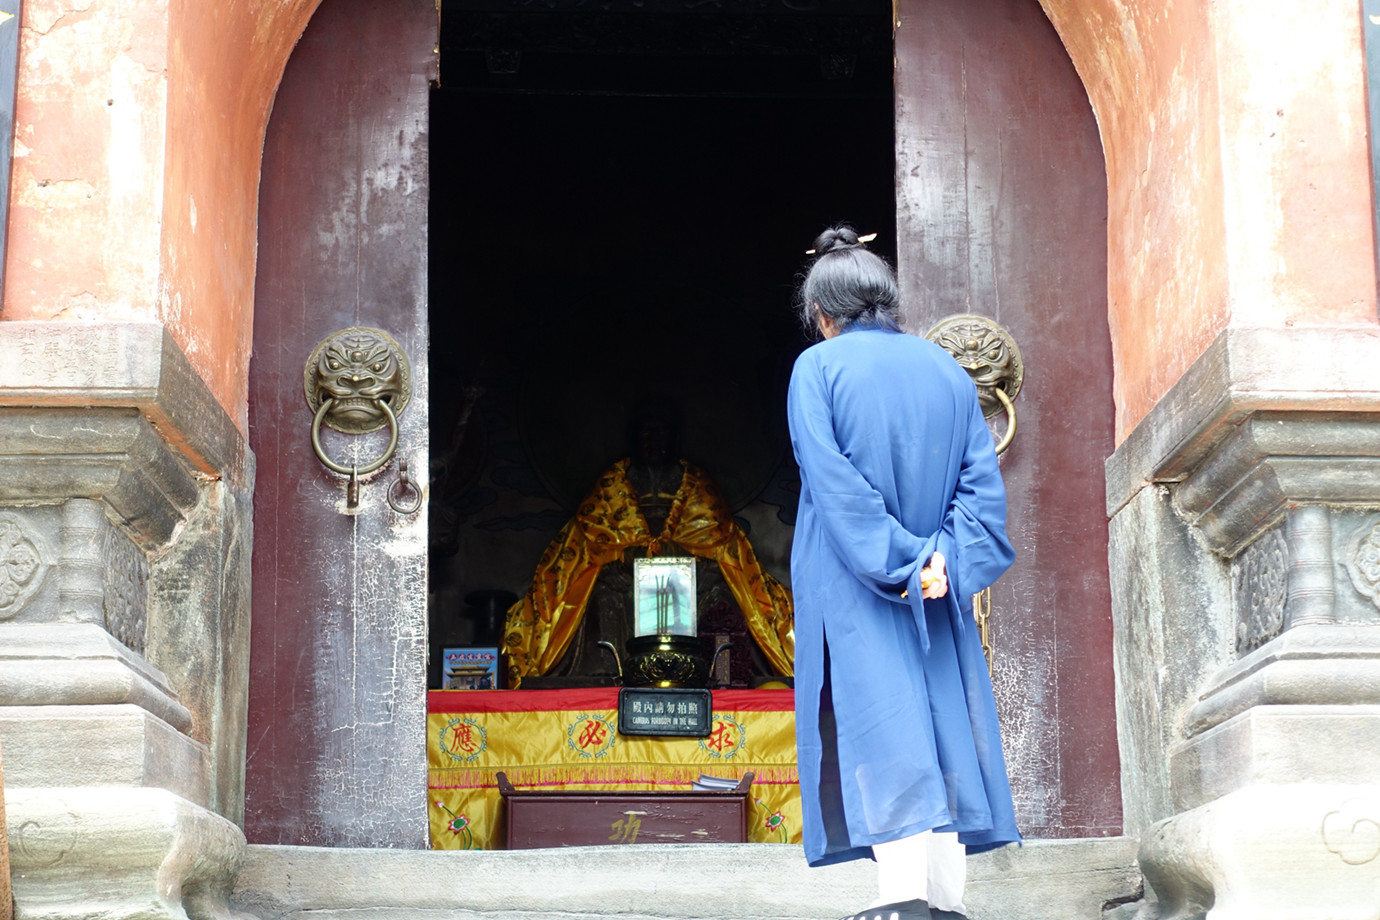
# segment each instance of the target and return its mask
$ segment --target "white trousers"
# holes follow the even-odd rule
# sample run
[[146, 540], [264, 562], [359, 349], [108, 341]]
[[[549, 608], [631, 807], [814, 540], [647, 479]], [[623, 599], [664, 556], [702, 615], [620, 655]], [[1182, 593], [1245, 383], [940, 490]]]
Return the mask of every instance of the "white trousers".
[[954, 833], [926, 832], [871, 847], [878, 867], [879, 891], [878, 906], [916, 899], [926, 900], [932, 908], [963, 913], [967, 911], [962, 902], [966, 878], [966, 851]]

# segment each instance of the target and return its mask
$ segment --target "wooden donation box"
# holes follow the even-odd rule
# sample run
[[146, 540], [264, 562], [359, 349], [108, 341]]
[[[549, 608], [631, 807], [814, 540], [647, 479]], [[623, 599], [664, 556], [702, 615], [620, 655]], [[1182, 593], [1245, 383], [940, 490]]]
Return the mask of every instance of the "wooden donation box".
[[[510, 846], [614, 845], [665, 842], [717, 842], [800, 843], [800, 811], [794, 731], [794, 699], [792, 690], [714, 690], [707, 736], [685, 737], [634, 734], [633, 713], [627, 712], [629, 733], [619, 731], [618, 688], [593, 689], [432, 691], [428, 697], [428, 774], [431, 847], [438, 849], [495, 849]], [[696, 792], [693, 784], [705, 775], [724, 781], [725, 791]]]
[[730, 790], [718, 791], [576, 792], [570, 791], [516, 790], [501, 771], [497, 776], [505, 807], [507, 849], [649, 843], [747, 843], [749, 797], [753, 774], [749, 773]]

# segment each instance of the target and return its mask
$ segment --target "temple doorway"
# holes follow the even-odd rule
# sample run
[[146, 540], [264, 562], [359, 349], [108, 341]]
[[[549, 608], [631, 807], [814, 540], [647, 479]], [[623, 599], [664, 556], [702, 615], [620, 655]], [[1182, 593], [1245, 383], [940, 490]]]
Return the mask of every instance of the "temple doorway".
[[[830, 221], [850, 220], [898, 263], [909, 331], [923, 333], [943, 315], [974, 312], [997, 319], [1026, 356], [1018, 436], [1003, 461], [1020, 561], [992, 591], [995, 678], [1022, 829], [1031, 836], [1114, 836], [1121, 827], [1102, 466], [1112, 442], [1111, 366], [1106, 303], [1106, 183], [1097, 131], [1083, 87], [1037, 0], [757, 1], [739, 4], [661, 0], [625, 4], [446, 2], [440, 73], [434, 0], [323, 0], [287, 65], [264, 143], [250, 402], [251, 443], [257, 458], [246, 829], [253, 843], [426, 847], [428, 664], [442, 642], [475, 640], [468, 597], [522, 592], [544, 548], [606, 465], [628, 451], [628, 414], [649, 398], [677, 405], [679, 450], [717, 482], [769, 572], [785, 582], [795, 483], [782, 428], [782, 384], [804, 340], [791, 314], [792, 292], [811, 237]], [[397, 416], [398, 458], [431, 475], [430, 512], [411, 508], [396, 460], [362, 481], [354, 504], [346, 483], [350, 466], [379, 456], [387, 431], [351, 439], [325, 431], [325, 450], [347, 465], [333, 474], [313, 454], [303, 366], [323, 338], [356, 325], [386, 329], [413, 360], [410, 408]]]
[[[666, 404], [677, 417], [676, 450], [717, 484], [768, 572], [789, 586], [788, 556], [797, 486], [784, 430], [784, 390], [792, 360], [806, 342], [792, 311], [794, 286], [812, 236], [841, 219], [878, 235], [877, 248], [894, 261], [894, 149], [889, 2], [818, 4], [809, 13], [761, 3], [735, 13], [711, 5], [649, 4], [596, 13], [575, 2], [520, 15], [466, 0], [443, 9], [440, 86], [432, 94], [431, 353], [433, 484], [431, 505], [431, 687], [442, 685], [440, 652], [446, 645], [495, 644], [496, 612], [523, 591], [542, 552], [609, 464], [629, 455], [628, 420], [650, 402]], [[615, 663], [596, 654], [557, 670], [613, 675]], [[748, 650], [740, 648], [733, 684], [767, 676], [762, 662], [749, 674]]]

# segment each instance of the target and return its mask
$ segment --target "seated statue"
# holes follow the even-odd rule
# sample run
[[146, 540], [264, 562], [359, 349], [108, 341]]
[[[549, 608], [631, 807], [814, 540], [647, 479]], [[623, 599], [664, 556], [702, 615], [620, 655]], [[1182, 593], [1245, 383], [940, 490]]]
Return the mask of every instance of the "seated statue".
[[635, 421], [633, 455], [615, 463], [601, 475], [592, 492], [544, 552], [526, 595], [508, 611], [505, 633], [509, 687], [519, 687], [524, 677], [555, 673], [593, 673], [589, 658], [600, 654], [595, 643], [608, 640], [621, 652], [632, 633], [632, 557], [637, 556], [697, 556], [698, 610], [737, 607], [768, 668], [782, 675], [791, 675], [794, 650], [793, 613], [788, 591], [761, 567], [747, 539], [717, 489], [700, 470], [671, 453], [673, 425], [665, 412], [648, 412]]

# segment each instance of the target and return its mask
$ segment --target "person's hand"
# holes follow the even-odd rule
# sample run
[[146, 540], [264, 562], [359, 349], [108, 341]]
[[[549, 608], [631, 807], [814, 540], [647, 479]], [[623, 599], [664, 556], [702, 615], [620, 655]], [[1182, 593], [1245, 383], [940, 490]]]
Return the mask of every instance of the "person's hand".
[[945, 559], [941, 553], [936, 552], [931, 557], [930, 564], [922, 569], [921, 576], [922, 596], [928, 599], [941, 598], [948, 592], [948, 584]]

